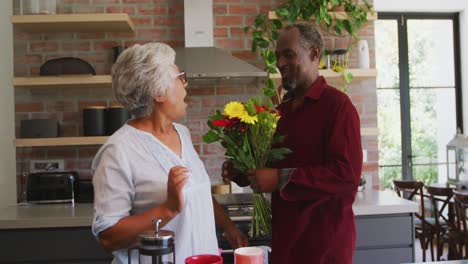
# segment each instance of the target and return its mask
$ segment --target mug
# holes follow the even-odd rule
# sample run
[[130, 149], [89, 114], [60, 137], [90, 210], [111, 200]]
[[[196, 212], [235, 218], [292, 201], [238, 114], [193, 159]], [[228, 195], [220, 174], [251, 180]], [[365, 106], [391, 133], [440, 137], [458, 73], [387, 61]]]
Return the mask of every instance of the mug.
[[223, 264], [223, 260], [221, 256], [215, 255], [204, 254], [202, 255], [196, 255], [188, 257], [185, 260], [185, 264]]
[[264, 250], [260, 248], [256, 247], [243, 247], [236, 249], [234, 252], [234, 256], [235, 264], [263, 264], [263, 262]]

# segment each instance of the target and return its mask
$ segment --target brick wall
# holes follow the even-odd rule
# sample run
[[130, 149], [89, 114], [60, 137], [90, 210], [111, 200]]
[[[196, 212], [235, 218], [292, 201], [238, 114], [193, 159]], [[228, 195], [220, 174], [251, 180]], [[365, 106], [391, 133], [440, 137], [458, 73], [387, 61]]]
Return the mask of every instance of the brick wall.
[[[58, 13], [128, 13], [137, 28], [135, 34], [121, 33], [76, 33], [32, 34], [14, 30], [14, 68], [15, 76], [23, 76], [38, 75], [40, 65], [49, 59], [68, 56], [78, 57], [90, 62], [98, 74], [109, 74], [112, 62], [112, 47], [119, 45], [129, 46], [135, 43], [145, 43], [153, 41], [165, 42], [174, 47], [184, 46], [183, 0], [57, 0]], [[61, 136], [82, 136], [82, 107], [92, 105], [111, 105], [114, 101], [111, 89], [22, 89], [15, 89], [16, 133], [18, 138], [20, 120], [35, 118], [57, 118], [61, 125]], [[230, 100], [242, 100], [258, 94], [259, 88], [257, 84], [248, 84], [232, 85], [191, 85], [188, 89], [188, 97], [189, 105], [187, 117], [181, 121], [190, 128], [195, 146], [206, 166], [213, 184], [222, 182], [219, 173], [223, 150], [218, 145], [205, 145], [201, 143], [201, 136], [207, 130], [206, 121], [207, 116]], [[235, 56], [260, 66], [257, 55], [250, 52], [251, 39], [243, 33], [243, 26], [252, 24], [256, 13], [266, 12], [282, 2], [278, 0], [213, 0], [215, 46], [230, 52]], [[66, 169], [78, 169], [82, 177], [91, 178], [90, 163], [98, 147], [53, 147], [17, 148], [17, 173], [28, 172], [30, 159], [64, 159]], [[359, 111], [363, 128], [377, 128], [375, 80], [354, 81], [348, 92]], [[378, 164], [377, 135], [372, 136], [363, 136], [363, 148], [367, 150], [368, 161], [364, 165], [364, 174], [373, 178], [374, 185], [378, 184]], [[360, 35], [370, 42], [372, 68], [375, 64], [374, 51], [374, 38], [373, 25], [364, 27]], [[324, 34], [327, 48], [335, 48], [345, 40]], [[356, 67], [356, 57], [354, 51], [350, 57], [350, 67]], [[22, 177], [18, 177], [19, 187]]]

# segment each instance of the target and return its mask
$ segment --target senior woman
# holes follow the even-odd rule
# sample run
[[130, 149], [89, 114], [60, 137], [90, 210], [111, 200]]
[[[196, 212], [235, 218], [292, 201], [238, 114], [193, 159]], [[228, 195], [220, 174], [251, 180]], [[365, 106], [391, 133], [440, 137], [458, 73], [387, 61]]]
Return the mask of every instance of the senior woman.
[[247, 239], [237, 228], [212, 197], [208, 175], [192, 144], [189, 130], [184, 126], [174, 122], [185, 115], [187, 105], [185, 101], [187, 81], [184, 72], [179, 70], [175, 63], [175, 52], [170, 46], [160, 43], [151, 43], [143, 45], [134, 45], [121, 54], [112, 68], [112, 78], [114, 94], [119, 102], [131, 112], [134, 118], [113, 134], [97, 153], [92, 166], [94, 172], [93, 183], [95, 191], [93, 232], [104, 249], [114, 254], [113, 263], [128, 263], [129, 255], [132, 263], [138, 263], [138, 251], [128, 249], [135, 246], [139, 233], [154, 229], [153, 219], [162, 219], [163, 229], [175, 231], [176, 263], [183, 263], [186, 257], [198, 254], [218, 254], [218, 248], [215, 230], [215, 222], [223, 229], [229, 241], [234, 248], [247, 245]]

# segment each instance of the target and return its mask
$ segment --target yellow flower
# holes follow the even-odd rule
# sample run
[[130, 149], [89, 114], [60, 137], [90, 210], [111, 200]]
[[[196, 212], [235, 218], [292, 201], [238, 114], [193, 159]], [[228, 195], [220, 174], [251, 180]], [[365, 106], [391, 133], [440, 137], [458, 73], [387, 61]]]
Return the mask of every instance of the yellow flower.
[[224, 113], [226, 115], [230, 118], [240, 118], [247, 113], [243, 104], [239, 102], [234, 101], [229, 103], [225, 106]]
[[258, 121], [258, 117], [256, 115], [254, 116], [250, 116], [246, 111], [244, 116], [243, 114], [240, 118], [241, 122], [243, 122], [249, 124], [254, 124]]

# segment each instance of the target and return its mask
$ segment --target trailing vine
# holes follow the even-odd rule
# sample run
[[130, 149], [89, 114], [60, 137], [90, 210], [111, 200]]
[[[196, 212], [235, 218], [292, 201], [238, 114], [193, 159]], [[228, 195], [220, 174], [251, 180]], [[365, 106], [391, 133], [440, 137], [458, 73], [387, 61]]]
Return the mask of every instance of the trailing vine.
[[[274, 10], [278, 18], [270, 19], [267, 14], [257, 14], [253, 25], [244, 28], [245, 33], [251, 32], [253, 40], [251, 49], [254, 53], [259, 51], [262, 59], [265, 64], [265, 69], [267, 73], [272, 74], [279, 72], [276, 67], [275, 44], [279, 36], [279, 32], [283, 27], [283, 23], [293, 23], [299, 20], [309, 20], [313, 17], [316, 24], [330, 34], [341, 37], [350, 36], [354, 39], [358, 38], [358, 32], [363, 24], [367, 21], [367, 16], [368, 12], [373, 13], [373, 7], [365, 0], [358, 2], [354, 0], [288, 0], [285, 4]], [[265, 96], [270, 97], [277, 95], [273, 80], [269, 76], [265, 81], [265, 87], [262, 91]], [[343, 74], [346, 89], [353, 78], [351, 73]], [[336, 12], [341, 12], [347, 13], [345, 17], [338, 17]], [[339, 71], [343, 71], [343, 68], [332, 68], [332, 70]]]

